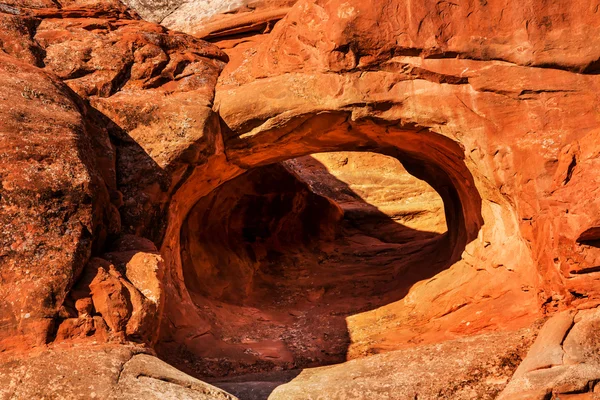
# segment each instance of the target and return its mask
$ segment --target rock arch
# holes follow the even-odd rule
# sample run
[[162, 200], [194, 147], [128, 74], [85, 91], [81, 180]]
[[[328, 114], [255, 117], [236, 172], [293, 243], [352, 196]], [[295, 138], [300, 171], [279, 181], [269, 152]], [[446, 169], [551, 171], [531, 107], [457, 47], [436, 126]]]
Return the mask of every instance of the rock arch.
[[[440, 195], [444, 201], [448, 226], [449, 265], [454, 264], [441, 279], [432, 276], [431, 281], [439, 280], [432, 292], [427, 295], [432, 299], [452, 291], [453, 285], [464, 286], [465, 280], [474, 277], [474, 272], [490, 268], [499, 269], [499, 284], [511, 274], [512, 268], [500, 268], [503, 262], [493, 259], [479, 265], [470, 264], [478, 257], [477, 252], [491, 245], [481, 233], [485, 222], [489, 230], [487, 236], [496, 234], [500, 228], [506, 235], [506, 225], [511, 224], [510, 214], [497, 214], [494, 203], [484, 202], [479, 189], [485, 184], [477, 165], [465, 157], [465, 149], [457, 141], [428, 129], [411, 124], [388, 122], [372, 118], [353, 119], [350, 112], [330, 111], [296, 117], [271, 129], [258, 128], [258, 133], [236, 136], [223, 121], [218, 153], [194, 171], [173, 197], [166, 236], [161, 251], [166, 261], [168, 274], [165, 284], [170, 287], [166, 292], [166, 324], [162, 325], [162, 338], [158, 345], [159, 352], [176, 365], [181, 359], [194, 360], [194, 352], [203, 347], [193, 342], [210, 334], [210, 324], [194, 304], [189, 294], [181, 258], [181, 230], [189, 212], [198, 201], [225, 183], [254, 168], [317, 152], [338, 151], [367, 151], [378, 152], [398, 158], [411, 174], [429, 183]], [[348, 358], [359, 357], [372, 351], [382, 351], [407, 345], [408, 337], [405, 342], [395, 340], [393, 344], [385, 338], [389, 327], [383, 326], [374, 333], [351, 342]], [[470, 304], [451, 304], [443, 302], [419, 306], [419, 325], [447, 315]], [[389, 306], [397, 311], [407, 312], [406, 299]], [[447, 323], [455, 329], [474, 332], [457, 321], [450, 319]], [[494, 308], [486, 323], [502, 314], [506, 315], [507, 310]], [[379, 335], [380, 346], [375, 350], [365, 343]], [[523, 318], [523, 305], [519, 305], [521, 323], [529, 319], [530, 315]], [[417, 289], [411, 295], [423, 296], [424, 292]], [[485, 324], [481, 322], [476, 331], [485, 331]], [[478, 275], [472, 287], [481, 285]], [[490, 297], [482, 292], [480, 301]], [[469, 271], [456, 282], [457, 274], [462, 274]], [[488, 222], [484, 217], [487, 211]]]

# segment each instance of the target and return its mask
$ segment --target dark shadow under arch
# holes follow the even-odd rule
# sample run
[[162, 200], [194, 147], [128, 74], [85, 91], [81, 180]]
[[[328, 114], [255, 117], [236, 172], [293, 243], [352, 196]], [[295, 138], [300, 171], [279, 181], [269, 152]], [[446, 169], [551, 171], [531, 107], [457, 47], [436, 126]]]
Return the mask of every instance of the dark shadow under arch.
[[[443, 198], [448, 228], [448, 233], [432, 239], [430, 243], [445, 243], [442, 251], [432, 251], [426, 248], [426, 252], [440, 255], [440, 262], [427, 269], [413, 268], [408, 278], [405, 270], [399, 273], [390, 281], [397, 281], [400, 276], [408, 283], [404, 288], [394, 287], [388, 293], [394, 294], [378, 304], [388, 304], [404, 297], [413, 283], [430, 278], [459, 259], [467, 243], [475, 239], [483, 223], [481, 212], [481, 198], [475, 186], [473, 178], [465, 162], [464, 150], [457, 142], [439, 134], [413, 126], [404, 126], [400, 129], [389, 124], [381, 124], [376, 121], [362, 121], [358, 123], [342, 117], [344, 113], [333, 113], [334, 123], [330, 130], [326, 130], [315, 139], [316, 131], [309, 123], [310, 118], [294, 123], [288, 132], [240, 137], [225, 135], [226, 154], [229, 163], [243, 167], [251, 172], [257, 168], [272, 165], [288, 159], [313, 153], [333, 151], [366, 151], [377, 152], [397, 158], [411, 174], [429, 183]], [[230, 354], [223, 352], [223, 357], [208, 356], [207, 349], [219, 347], [210, 326], [215, 317], [211, 310], [221, 313], [223, 306], [200, 299], [205, 296], [195, 289], [185, 265], [186, 226], [190, 213], [180, 227], [181, 246], [182, 272], [197, 311], [205, 325], [196, 328], [198, 333], [179, 344], [171, 342], [164, 346], [159, 342], [157, 351], [165, 360], [189, 373], [207, 380], [221, 380], [228, 374], [257, 372], [273, 370], [274, 362], [249, 362], [246, 367], [240, 369], [233, 363], [225, 361]], [[282, 368], [301, 368], [344, 361], [343, 352], [337, 352], [333, 358], [315, 363], [311, 361], [297, 363], [293, 360]], [[322, 120], [318, 125], [326, 129], [332, 122], [329, 115], [320, 114], [313, 117]], [[222, 181], [207, 196], [201, 197], [199, 201], [212, 195], [230, 181]], [[240, 305], [239, 299], [218, 299], [225, 304]], [[244, 310], [237, 309], [224, 317], [246, 314]], [[411, 258], [420, 252], [414, 248], [406, 252]], [[245, 231], [248, 236], [256, 236], [256, 232]], [[364, 311], [378, 307], [371, 303]], [[211, 371], [210, 363], [219, 367]], [[424, 248], [422, 242], [415, 247]], [[192, 333], [194, 328], [185, 328]], [[272, 353], [277, 354], [276, 345]], [[247, 353], [252, 356], [252, 349]]]

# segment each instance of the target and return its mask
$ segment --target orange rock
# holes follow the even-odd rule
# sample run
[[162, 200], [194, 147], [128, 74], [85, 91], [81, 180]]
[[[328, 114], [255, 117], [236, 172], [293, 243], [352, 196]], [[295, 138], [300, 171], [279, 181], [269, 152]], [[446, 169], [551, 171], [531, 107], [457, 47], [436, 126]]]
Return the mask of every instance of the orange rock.
[[78, 312], [80, 317], [85, 316], [92, 315], [94, 308], [92, 298], [88, 297], [84, 298], [76, 299], [75, 304], [75, 308], [76, 308]]
[[99, 316], [89, 317], [91, 316], [83, 316], [85, 317], [67, 319], [61, 323], [58, 329], [55, 340], [57, 342], [68, 341], [70, 342], [79, 339], [88, 339], [92, 336], [94, 340], [101, 342], [107, 341], [109, 337], [109, 330], [104, 319]]
[[88, 137], [80, 100], [54, 77], [7, 55], [1, 55], [0, 60], [0, 79], [2, 86], [0, 97], [0, 171], [2, 183], [0, 187], [0, 223], [5, 227], [0, 235], [0, 261], [3, 283], [0, 288], [0, 348], [27, 347], [44, 344], [51, 333], [54, 317], [94, 247], [102, 247], [105, 236], [108, 194], [94, 160], [94, 152]]
[[[335, 376], [347, 380], [352, 367], [373, 362], [369, 355], [385, 353], [493, 332], [512, 332], [563, 310], [543, 332], [519, 374], [507, 386], [506, 396], [538, 397], [561, 392], [588, 391], [600, 377], [592, 334], [597, 321], [576, 317], [569, 333], [571, 309], [584, 310], [599, 305], [600, 149], [598, 7], [592, 2], [441, 1], [271, 0], [233, 5], [234, 12], [208, 16], [203, 2], [130, 2], [141, 14], [218, 42], [228, 53], [200, 39], [143, 20], [116, 0], [9, 0], [0, 6], [0, 264], [0, 351], [21, 350], [26, 370], [41, 376], [40, 382], [54, 382], [40, 365], [57, 359], [45, 346], [70, 346], [69, 340], [103, 342], [89, 358], [112, 345], [105, 341], [145, 342], [189, 372], [220, 375], [283, 368], [358, 359], [335, 368]], [[269, 173], [286, 160], [332, 151], [369, 151], [397, 158], [409, 173], [427, 182], [442, 200], [447, 233], [428, 243], [410, 240], [401, 261], [386, 258], [381, 242], [392, 235], [371, 225], [371, 235], [345, 236], [354, 256], [369, 258], [339, 263], [351, 272], [306, 270], [308, 259], [328, 266], [343, 209], [300, 184], [283, 195], [287, 174], [275, 174], [279, 180], [268, 182]], [[156, 361], [141, 357], [127, 370], [123, 354], [113, 356], [135, 390]], [[9, 397], [33, 398], [41, 392], [16, 383], [23, 379], [8, 360], [3, 367]], [[292, 309], [285, 296], [272, 298], [277, 305], [268, 314], [257, 306], [272, 293], [304, 293], [303, 306], [334, 312], [332, 317], [306, 308]], [[307, 246], [304, 234], [315, 220], [323, 237], [323, 247]], [[61, 376], [59, 388], [76, 396], [73, 377]], [[203, 385], [170, 372], [167, 378], [202, 389]], [[273, 210], [282, 198], [292, 205], [276, 217]], [[60, 355], [68, 366], [81, 359], [68, 351]], [[307, 213], [310, 198], [326, 216]], [[275, 340], [256, 334], [256, 326], [266, 327]], [[320, 374], [318, 392], [333, 386]], [[264, 221], [283, 237], [264, 234]], [[105, 396], [129, 393], [117, 385]], [[264, 249], [286, 250], [283, 258]], [[269, 183], [266, 191], [256, 189], [262, 181]]]
[[95, 310], [103, 317], [110, 329], [114, 332], [120, 332], [124, 331], [132, 312], [132, 306], [130, 298], [130, 294], [120, 278], [120, 275], [109, 262], [99, 259], [93, 259], [87, 267], [92, 271], [93, 278], [89, 286]]

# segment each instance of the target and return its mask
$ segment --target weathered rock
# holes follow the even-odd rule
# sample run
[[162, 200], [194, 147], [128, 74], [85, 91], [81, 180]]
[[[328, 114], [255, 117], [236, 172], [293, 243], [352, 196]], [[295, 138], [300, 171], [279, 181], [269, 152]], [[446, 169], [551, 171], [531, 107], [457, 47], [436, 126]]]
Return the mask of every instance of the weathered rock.
[[[23, 354], [18, 364], [3, 364], [6, 393], [21, 398], [39, 398], [42, 386], [69, 399], [91, 394], [74, 374], [63, 374], [73, 356], [56, 348], [95, 341], [105, 343], [80, 357], [90, 357], [113, 346], [106, 341], [157, 343], [157, 350], [188, 371], [200, 373], [216, 338], [231, 339], [233, 351], [216, 360], [223, 375], [244, 371], [294, 366], [280, 339], [263, 343], [259, 355], [239, 350], [253, 340], [207, 329], [237, 308], [198, 300], [198, 292], [227, 293], [225, 279], [204, 288], [189, 281], [191, 263], [186, 260], [185, 225], [206, 199], [227, 190], [224, 184], [247, 171], [315, 153], [335, 151], [373, 151], [397, 158], [415, 177], [425, 180], [442, 198], [448, 231], [434, 252], [414, 241], [407, 259], [419, 257], [424, 269], [399, 269], [393, 277], [382, 274], [403, 263], [348, 265], [356, 278], [370, 274], [369, 282], [391, 277], [401, 290], [374, 289], [376, 308], [352, 309], [328, 319], [278, 306], [289, 322], [314, 318], [313, 326], [327, 328], [327, 322], [344, 320], [329, 343], [344, 343], [335, 356], [358, 360], [329, 369], [352, 390], [364, 389], [350, 379], [352, 368], [381, 361], [392, 351], [490, 332], [514, 331], [562, 310], [588, 309], [599, 306], [600, 219], [599, 136], [599, 7], [593, 2], [494, 1], [442, 3], [426, 0], [416, 2], [339, 0], [266, 1], [241, 5], [234, 12], [205, 19], [206, 2], [130, 2], [150, 18], [219, 42], [229, 57], [213, 45], [143, 20], [116, 0], [91, 1], [10, 0], [0, 5], [0, 182], [1, 225], [0, 349], [42, 351], [48, 343], [56, 350]], [[590, 393], [600, 376], [596, 355], [595, 313], [576, 315], [571, 332], [569, 311], [552, 320], [502, 395], [520, 399], [575, 392]], [[185, 397], [185, 389], [162, 382], [145, 376], [115, 390], [140, 389], [122, 396], [150, 396], [146, 387], [163, 397], [169, 392]], [[306, 304], [318, 304], [339, 295], [327, 286], [306, 290]], [[320, 374], [314, 391], [329, 397], [350, 395]], [[160, 366], [142, 357], [131, 366], [132, 376]], [[233, 279], [229, 298], [250, 299], [248, 288]], [[261, 312], [244, 315], [244, 326], [266, 325]], [[188, 387], [203, 387], [171, 371], [162, 376]], [[23, 376], [41, 376], [39, 386], [18, 385]], [[152, 241], [159, 250], [138, 238], [121, 247], [128, 233]], [[239, 262], [220, 245], [217, 259]], [[346, 293], [361, 299], [360, 278]], [[114, 382], [115, 372], [99, 366], [98, 374]], [[376, 376], [369, 389], [389, 393]], [[282, 363], [258, 364], [259, 358], [281, 358]], [[354, 248], [358, 253], [373, 244], [362, 239]], [[221, 230], [215, 239], [240, 243]], [[302, 285], [300, 278], [286, 280], [295, 290]], [[231, 232], [245, 232], [247, 217], [237, 226]], [[293, 383], [282, 395], [300, 390]], [[102, 399], [121, 392], [101, 392]], [[445, 372], [431, 366], [437, 377]], [[284, 269], [291, 274], [303, 268]]]
[[[287, 161], [285, 165], [294, 171], [301, 179], [309, 184], [313, 192], [332, 199], [341, 207], [346, 218], [352, 220], [354, 225], [376, 237], [380, 237], [386, 242], [398, 242], [402, 237], [394, 237], [394, 233], [400, 233], [399, 224], [412, 229], [409, 234], [410, 240], [419, 240], [417, 230], [421, 232], [424, 238], [433, 233], [443, 234], [447, 229], [442, 200], [435, 190], [425, 182], [417, 179], [408, 173], [397, 159], [379, 154], [366, 152], [333, 152], [316, 154]], [[397, 224], [386, 224], [384, 216]]]
[[539, 333], [535, 342], [531, 348], [527, 358], [521, 363], [514, 375], [516, 378], [529, 372], [555, 367], [563, 363], [564, 352], [562, 346], [564, 340], [567, 334], [573, 325], [573, 313], [569, 311], [564, 311], [556, 314], [548, 320]]
[[[428, 282], [415, 285], [403, 301], [348, 319], [353, 343], [350, 356], [391, 349], [398, 343], [426, 342], [489, 329], [505, 329], [527, 324], [544, 312], [552, 312], [571, 303], [593, 305], [598, 296], [593, 272], [596, 260], [594, 246], [577, 244], [578, 237], [587, 227], [596, 226], [597, 201], [590, 198], [576, 200], [572, 191], [585, 186], [597, 190], [594, 174], [597, 150], [594, 139], [599, 118], [592, 105], [598, 101], [591, 86], [599, 85], [593, 70], [598, 57], [583, 35], [569, 35], [569, 45], [557, 50], [546, 45], [593, 14], [582, 3], [559, 6], [561, 15], [573, 23], [569, 27], [547, 15], [545, 26], [541, 21], [549, 12], [537, 6], [529, 10], [511, 6], [512, 17], [493, 25], [496, 35], [483, 34], [491, 28], [489, 16], [502, 10], [501, 4], [470, 5], [459, 3], [444, 8], [425, 2], [398, 5], [390, 1], [379, 7], [360, 2], [310, 1], [298, 3], [263, 41], [251, 48], [227, 50], [231, 60], [220, 79], [216, 102], [229, 131], [225, 133], [226, 154], [231, 161], [246, 168], [303, 153], [332, 150], [338, 147], [369, 149], [393, 146], [418, 158], [421, 166], [435, 164], [444, 170], [446, 161], [426, 159], [424, 132], [438, 133], [427, 145], [436, 148], [449, 138], [460, 146], [481, 202], [480, 210], [484, 222], [476, 238], [471, 237], [460, 261]], [[580, 142], [588, 143], [584, 163], [571, 162]], [[477, 226], [477, 213], [462, 209], [467, 226]], [[578, 275], [567, 266], [580, 259], [584, 273]], [[520, 39], [521, 22], [526, 20], [529, 39]], [[462, 203], [478, 195], [458, 193]], [[598, 30], [597, 18], [584, 29]], [[572, 256], [574, 252], [585, 252], [587, 259]], [[571, 115], [575, 108], [587, 110]], [[548, 109], [550, 100], [556, 108]]]
[[43, 18], [36, 31], [35, 39], [45, 51], [44, 66], [67, 81], [70, 87], [87, 100], [102, 114], [117, 152], [112, 167], [128, 173], [117, 173], [112, 185], [118, 192], [123, 230], [158, 240], [163, 230], [160, 221], [170, 192], [188, 165], [201, 160], [204, 153], [213, 153], [216, 120], [211, 108], [217, 76], [227, 57], [215, 47], [186, 35], [170, 32], [161, 26], [130, 18], [112, 19], [101, 14], [92, 18]]
[[598, 334], [598, 329], [600, 326], [600, 309], [580, 311], [577, 315], [577, 321], [562, 344], [565, 354], [563, 362], [566, 364], [577, 364], [589, 362], [600, 363], [600, 338]]
[[208, 39], [223, 39], [231, 36], [235, 37], [268, 33], [276, 22], [283, 18], [297, 0], [172, 0], [167, 2], [142, 0], [126, 0], [125, 3], [135, 10], [146, 20], [158, 22], [171, 29], [192, 34], [197, 37]]
[[112, 331], [116, 332], [120, 332], [124, 331], [132, 312], [132, 306], [130, 298], [130, 293], [123, 283], [123, 279], [111, 264], [101, 259], [93, 259], [88, 267], [93, 277], [89, 285], [92, 299], [95, 310], [102, 315], [105, 320]]
[[94, 307], [92, 298], [91, 297], [87, 297], [85, 298], [80, 298], [75, 301], [75, 307], [80, 317], [81, 316], [92, 315]]
[[139, 348], [122, 346], [81, 346], [74, 348], [58, 348], [25, 357], [3, 357], [0, 366], [0, 398], [26, 399], [41, 398], [80, 399], [105, 399], [109, 400], [126, 399], [162, 399], [233, 400], [236, 398], [212, 386], [185, 375]]
[[[399, 298], [416, 282], [427, 276], [433, 276], [447, 265], [446, 228], [441, 199], [431, 187], [408, 174], [397, 159], [379, 154], [342, 152], [295, 159], [279, 164], [256, 168], [222, 185], [197, 203], [188, 215], [181, 229], [183, 270], [186, 287], [195, 305], [202, 311], [203, 322], [193, 326], [182, 326], [178, 333], [189, 332], [185, 344], [204, 356], [198, 360], [183, 352], [177, 341], [166, 340], [157, 347], [165, 359], [183, 368], [182, 359], [199, 374], [217, 375], [247, 371], [256, 372], [270, 369], [311, 366], [345, 360], [349, 340], [346, 327], [346, 317], [387, 304]], [[335, 160], [342, 160], [342, 165], [333, 166]]]
[[[0, 7], [0, 22], [3, 28], [1, 48], [13, 57], [0, 56], [2, 145], [2, 222], [5, 227], [2, 238], [2, 328], [0, 336], [2, 350], [27, 349], [49, 343], [99, 342], [132, 340], [151, 343], [159, 333], [161, 298], [161, 261], [155, 247], [148, 252], [147, 245], [138, 241], [139, 248], [127, 248], [128, 254], [112, 253], [117, 260], [130, 256], [121, 272], [106, 260], [94, 259], [80, 275], [92, 252], [101, 255], [108, 240], [120, 234], [122, 225], [128, 231], [147, 232], [151, 224], [150, 236], [160, 237], [160, 224], [151, 225], [168, 199], [166, 192], [175, 185], [189, 164], [201, 160], [203, 151], [213, 152], [216, 119], [210, 108], [216, 79], [225, 57], [214, 47], [187, 36], [168, 33], [163, 27], [140, 21], [118, 3], [71, 4], [18, 2]], [[100, 367], [78, 375], [70, 354], [47, 351], [37, 360], [27, 353], [17, 356], [38, 366], [13, 369], [11, 362], [3, 363], [2, 379], [8, 379], [6, 396], [16, 398], [35, 398], [41, 395], [65, 398], [131, 398], [142, 395], [133, 389], [135, 380], [129, 383], [126, 396], [104, 385], [113, 395], [105, 396], [82, 382], [114, 378]], [[176, 133], [179, 144], [167, 139], [170, 149], [156, 149], [155, 162], [129, 134], [141, 125], [147, 146], [164, 141], [164, 129], [173, 134], [173, 124], [163, 117], [154, 130], [161, 131], [159, 139], [149, 130], [147, 103], [140, 103], [139, 93], [154, 93], [154, 109], [163, 107], [175, 122], [187, 125]], [[201, 392], [158, 382], [151, 383], [157, 399], [174, 392], [195, 398], [230, 398], [213, 389]], [[112, 96], [125, 90], [117, 110], [128, 113], [120, 119], [108, 107]], [[27, 388], [17, 387], [23, 372], [35, 378]], [[176, 96], [195, 96], [187, 109]], [[153, 214], [135, 212], [149, 205], [159, 211]], [[108, 110], [98, 111], [102, 105], [93, 98], [106, 99]], [[66, 81], [82, 98], [73, 92], [49, 71]], [[88, 358], [107, 348], [95, 347]], [[45, 68], [48, 72], [29, 66], [26, 62]], [[168, 106], [165, 92], [175, 105]], [[42, 368], [50, 362], [56, 369]], [[173, 60], [163, 64], [161, 57]]]
[[0, 287], [0, 349], [44, 345], [53, 327], [53, 319], [94, 247], [103, 245], [107, 224], [105, 218], [109, 202], [107, 192], [97, 167], [84, 116], [85, 108], [68, 88], [51, 75], [6, 55], [0, 55], [0, 80], [3, 86], [0, 95], [0, 223], [3, 227], [0, 237], [0, 268], [2, 272], [2, 283]]
[[527, 398], [543, 400], [553, 393], [553, 398], [559, 399], [566, 395], [576, 393], [581, 394], [581, 398], [594, 398], [596, 382], [600, 379], [600, 343], [597, 338], [597, 328], [600, 321], [599, 309], [581, 311], [576, 314], [574, 320], [572, 313], [567, 311], [556, 315], [546, 322], [535, 342], [507, 386], [498, 398], [502, 400]]
[[69, 318], [63, 321], [58, 328], [55, 339], [56, 342], [84, 340], [93, 336], [96, 341], [103, 342], [110, 340], [109, 329], [104, 318], [100, 316], [94, 316], [92, 317], [87, 315], [76, 318]]
[[594, 4], [587, 2], [578, 2], [547, 7], [541, 1], [529, 7], [506, 1], [472, 4], [466, 1], [445, 5], [430, 0], [402, 3], [392, 0], [381, 0], [375, 8], [372, 3], [353, 1], [343, 2], [336, 0], [307, 0], [298, 2], [255, 53], [252, 62], [243, 63], [253, 77], [272, 76], [287, 72], [302, 71], [306, 73], [331, 71], [338, 72], [357, 70], [381, 70], [380, 66], [398, 56], [422, 56], [426, 58], [490, 60], [501, 60], [524, 66], [539, 66], [595, 73], [600, 53], [589, 41], [600, 28]]
[[[60, 324], [57, 340], [62, 341], [68, 340], [66, 333], [73, 330], [73, 323], [79, 329], [83, 323], [89, 336], [93, 335], [91, 316], [103, 318], [110, 329], [110, 335], [102, 334], [103, 339], [121, 341], [125, 339], [153, 343], [159, 333], [155, 323], [160, 321], [163, 294], [159, 280], [162, 262], [161, 257], [155, 254], [134, 251], [109, 253], [104, 256], [112, 262], [99, 258], [94, 258], [89, 262], [76, 285], [69, 295], [66, 313], [71, 303], [76, 310], [76, 314], [72, 311], [68, 318]], [[96, 336], [94, 340], [103, 340]], [[80, 337], [80, 333], [73, 336]]]
[[[278, 399], [292, 400], [325, 398], [330, 399], [453, 399], [495, 399], [522, 358], [534, 332], [527, 330], [514, 332], [483, 335], [449, 341], [441, 344], [417, 347], [350, 361], [343, 364], [295, 371], [287, 376], [275, 373], [270, 375], [244, 377], [248, 382], [233, 379], [215, 384], [235, 394], [242, 399]], [[270, 388], [268, 396], [261, 397], [257, 392], [260, 387]], [[275, 382], [274, 388], [268, 385]]]
[[118, 379], [117, 398], [128, 399], [141, 399], [189, 398], [201, 400], [236, 400], [234, 396], [228, 394], [217, 388], [193, 378], [179, 371], [155, 357], [147, 354], [136, 354], [124, 365]]
[[[21, 171], [19, 179], [35, 181], [37, 187], [30, 190], [22, 183], [18, 183], [31, 199], [41, 196], [42, 212], [28, 206], [31, 212], [41, 216], [50, 212], [43, 223], [34, 223], [41, 228], [51, 226], [63, 236], [54, 240], [49, 232], [43, 232], [44, 240], [54, 241], [53, 256], [35, 236], [35, 229], [29, 229], [29, 249], [37, 252], [40, 264], [49, 262], [42, 257], [51, 257], [55, 270], [42, 279], [50, 279], [52, 284], [38, 282], [35, 264], [23, 269], [33, 286], [40, 285], [47, 294], [16, 295], [22, 299], [38, 299], [47, 309], [40, 318], [31, 306], [21, 305], [19, 313], [40, 326], [34, 335], [36, 344], [43, 343], [51, 330], [56, 313], [92, 251], [100, 252], [107, 237], [118, 235], [122, 229], [132, 232], [142, 232], [154, 239], [160, 238], [162, 227], [160, 221], [171, 190], [191, 163], [198, 162], [205, 151], [212, 152], [216, 119], [211, 110], [215, 81], [226, 57], [215, 47], [185, 35], [171, 33], [161, 26], [142, 21], [118, 2], [108, 0], [91, 4], [83, 2], [17, 2], [6, 5], [0, 12], [3, 34], [1, 46], [6, 53], [55, 73], [90, 104], [85, 104], [75, 94], [49, 75], [10, 59], [2, 63], [6, 74], [20, 70], [21, 77], [3, 78], [3, 101], [22, 99], [22, 111], [14, 110], [6, 119], [5, 135], [16, 135], [23, 129], [9, 124], [26, 124], [39, 130], [26, 140], [35, 146], [28, 149], [47, 171], [63, 169], [45, 179], [40, 168], [28, 167], [35, 176], [27, 177], [22, 166], [13, 166]], [[148, 292], [156, 309], [160, 308], [158, 286], [160, 260], [154, 255], [134, 261], [129, 269], [133, 279]], [[11, 177], [6, 176], [2, 201], [25, 205], [31, 201], [10, 200]], [[27, 232], [27, 218], [13, 219], [14, 234]], [[142, 283], [145, 266], [154, 263], [154, 283]], [[11, 137], [7, 136], [4, 161], [16, 163], [7, 152], [19, 145]], [[13, 248], [26, 239], [14, 236], [4, 241]], [[13, 322], [3, 324], [9, 331], [21, 318], [6, 310]], [[162, 111], [170, 117], [148, 120], [151, 106], [154, 118]], [[17, 209], [7, 204], [5, 212], [16, 215]], [[165, 132], [175, 133], [176, 140], [165, 139]], [[134, 295], [134, 301], [145, 302], [147, 298]], [[25, 161], [29, 157], [20, 150], [19, 158]], [[184, 124], [176, 133], [174, 124]], [[112, 108], [111, 102], [118, 102], [119, 108]], [[140, 93], [147, 93], [146, 99], [140, 99]], [[36, 106], [38, 115], [30, 115]], [[52, 300], [43, 301], [40, 296], [45, 296]], [[50, 189], [55, 195], [43, 194]]]
[[162, 304], [163, 293], [162, 284], [164, 272], [164, 263], [156, 247], [150, 240], [141, 238], [131, 235], [124, 235], [120, 240], [115, 243], [111, 252], [106, 254], [105, 257], [113, 262], [122, 269], [127, 280], [148, 299], [154, 303], [158, 309]]

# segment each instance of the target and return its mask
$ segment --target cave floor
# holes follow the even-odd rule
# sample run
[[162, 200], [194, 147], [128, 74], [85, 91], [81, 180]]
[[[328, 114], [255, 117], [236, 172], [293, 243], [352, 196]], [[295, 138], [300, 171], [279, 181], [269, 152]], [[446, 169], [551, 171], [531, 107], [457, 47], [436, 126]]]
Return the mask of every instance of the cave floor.
[[328, 399], [418, 399], [463, 400], [471, 399], [492, 400], [497, 398], [526, 354], [537, 335], [539, 324], [519, 330], [491, 333], [388, 352], [329, 366], [254, 374], [213, 380], [212, 384], [235, 395], [241, 400], [292, 400], [321, 399], [326, 392]]
[[[348, 347], [351, 341], [346, 317], [356, 315], [402, 299], [416, 282], [433, 276], [446, 266], [446, 236], [411, 230], [398, 243], [388, 242], [373, 236], [373, 230], [360, 228], [346, 220], [341, 234], [336, 240], [288, 252], [263, 261], [254, 281], [253, 290], [243, 304], [232, 304], [196, 296], [193, 301], [201, 308], [211, 327], [208, 331], [200, 333], [195, 349], [201, 357], [201, 363], [187, 364], [202, 379], [253, 373], [270, 372], [334, 364], [346, 361]], [[399, 230], [405, 229], [402, 225], [396, 224]]]

